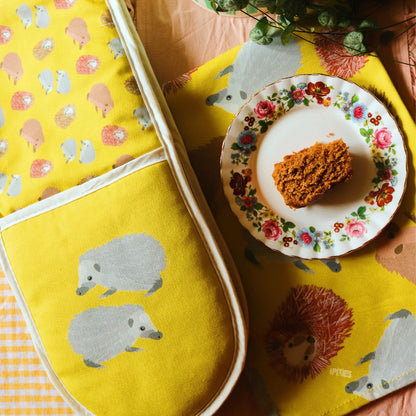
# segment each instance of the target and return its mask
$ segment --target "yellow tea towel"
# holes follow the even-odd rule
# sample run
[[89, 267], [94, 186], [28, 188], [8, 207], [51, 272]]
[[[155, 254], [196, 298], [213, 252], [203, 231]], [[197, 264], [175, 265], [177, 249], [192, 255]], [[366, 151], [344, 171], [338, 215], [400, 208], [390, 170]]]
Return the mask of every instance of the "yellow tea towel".
[[[415, 189], [415, 125], [379, 60], [370, 56], [348, 57], [341, 47], [333, 53], [328, 52], [328, 44], [317, 38], [294, 41], [284, 47], [276, 41], [268, 46], [260, 46], [249, 42], [235, 48], [164, 86], [166, 97], [212, 211], [237, 262], [247, 296], [250, 316], [250, 330], [248, 356], [244, 372], [234, 396], [219, 414], [260, 415], [268, 414], [293, 415], [341, 415], [416, 380], [416, 353], [412, 346], [416, 322], [416, 264], [414, 255], [416, 244]], [[305, 260], [284, 256], [258, 242], [240, 225], [223, 194], [222, 183], [227, 186], [230, 179], [220, 177], [220, 158], [223, 140], [235, 114], [250, 96], [280, 78], [313, 73], [334, 75], [354, 82], [370, 91], [375, 99], [383, 102], [401, 128], [409, 157], [407, 187], [401, 207], [383, 233], [364, 247], [349, 255], [325, 260]], [[308, 136], [309, 126], [298, 123], [292, 127]], [[351, 96], [344, 99], [350, 112], [354, 107]], [[307, 229], [304, 238], [315, 239], [314, 230]], [[281, 96], [294, 101], [293, 91], [289, 90]], [[373, 117], [370, 109], [363, 116], [370, 124]], [[243, 207], [255, 213], [255, 205], [248, 204]], [[323, 125], [330, 121], [322, 117], [315, 121]], [[232, 187], [248, 183], [236, 179]], [[235, 158], [244, 153], [237, 149]], [[359, 117], [358, 110], [349, 117]], [[256, 173], [246, 171], [247, 177]], [[335, 43], [329, 40], [332, 50]], [[385, 176], [386, 183], [392, 178]], [[358, 222], [361, 214], [356, 212]]]

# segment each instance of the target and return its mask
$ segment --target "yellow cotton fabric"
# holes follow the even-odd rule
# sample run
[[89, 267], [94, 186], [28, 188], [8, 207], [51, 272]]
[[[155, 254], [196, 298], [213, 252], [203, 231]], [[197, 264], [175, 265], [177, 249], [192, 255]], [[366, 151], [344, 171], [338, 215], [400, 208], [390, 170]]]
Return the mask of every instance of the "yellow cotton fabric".
[[141, 155], [158, 147], [160, 143], [151, 125], [141, 123], [134, 113], [137, 108], [145, 108], [126, 56], [119, 44], [119, 38], [104, 1], [98, 0], [72, 1], [46, 1], [42, 3], [44, 10], [37, 9], [39, 2], [30, 0], [21, 4], [14, 2], [3, 2], [0, 23], [0, 81], [1, 85], [0, 112], [0, 215], [4, 216], [20, 208], [76, 185], [94, 176], [98, 176], [130, 159]]
[[[221, 386], [233, 362], [236, 345], [232, 336], [234, 330], [226, 298], [209, 257], [182, 200], [166, 161], [143, 169], [99, 190], [58, 208], [22, 222], [4, 231], [2, 237], [12, 268], [53, 370], [69, 393], [93, 414], [114, 416], [131, 414], [156, 415], [195, 414], [203, 408]], [[77, 296], [79, 257], [89, 249], [98, 247], [111, 240], [133, 233], [145, 233], [153, 237], [165, 250], [166, 266], [162, 272], [163, 286], [150, 296], [145, 296], [145, 292], [119, 291], [106, 298], [100, 298], [106, 289], [98, 285], [82, 296]], [[88, 309], [103, 306], [121, 306], [127, 304], [142, 305], [157, 329], [164, 334], [160, 340], [138, 338], [132, 346], [145, 349], [136, 353], [124, 352], [101, 364], [106, 368], [98, 369], [85, 366], [80, 355], [74, 352], [68, 340], [68, 329], [74, 316]], [[118, 322], [108, 322], [108, 337], [117, 328]], [[123, 337], [123, 330], [119, 328], [117, 337]], [[119, 253], [113, 253], [115, 262]]]
[[[293, 259], [271, 251], [257, 243], [240, 224], [231, 211], [223, 193], [220, 177], [220, 157], [222, 141], [235, 114], [215, 105], [207, 105], [206, 99], [234, 82], [239, 82], [231, 71], [222, 76], [218, 75], [235, 62], [242, 47], [238, 46], [201, 66], [190, 75], [190, 80], [172, 91], [168, 82], [165, 89], [168, 102], [184, 140], [193, 166], [219, 226], [237, 262], [247, 297], [250, 314], [250, 328], [248, 357], [243, 377], [230, 401], [218, 414], [223, 415], [248, 415], [279, 414], [292, 416], [315, 415], [342, 415], [367, 403], [367, 399], [345, 392], [346, 384], [368, 374], [370, 361], [357, 365], [361, 358], [376, 350], [383, 335], [391, 322], [387, 318], [391, 314], [404, 309], [416, 316], [416, 268], [414, 257], [416, 238], [415, 209], [415, 125], [379, 60], [374, 57], [366, 57], [363, 65], [359, 65], [344, 77], [371, 91], [384, 102], [402, 130], [409, 157], [407, 189], [400, 208], [393, 219], [393, 241], [387, 231], [364, 247], [349, 255], [339, 258], [339, 270], [334, 271], [318, 260], [305, 260], [300, 263]], [[352, 330], [342, 343], [342, 347], [314, 378], [308, 377], [301, 382], [288, 380], [272, 362], [265, 339], [275, 316], [294, 290], [308, 287], [334, 293], [346, 302], [346, 307], [352, 310]], [[352, 69], [352, 63], [337, 57], [329, 67], [310, 42], [298, 41], [293, 53], [299, 53], [298, 65], [290, 75], [314, 73], [334, 74], [335, 70]], [[263, 65], [267, 68], [267, 62], [255, 61], [256, 70], [249, 74], [247, 68], [243, 76], [247, 82], [241, 87], [249, 89], [251, 83], [259, 83]], [[268, 68], [268, 78], [286, 64], [285, 49], [280, 45], [275, 52], [283, 57], [273, 68]], [[408, 383], [415, 379], [416, 363], [407, 357], [408, 369], [402, 377], [408, 376]], [[395, 342], [406, 344], [405, 333], [398, 333]], [[386, 369], [395, 364], [387, 360], [384, 365]], [[254, 68], [249, 60], [246, 67]]]

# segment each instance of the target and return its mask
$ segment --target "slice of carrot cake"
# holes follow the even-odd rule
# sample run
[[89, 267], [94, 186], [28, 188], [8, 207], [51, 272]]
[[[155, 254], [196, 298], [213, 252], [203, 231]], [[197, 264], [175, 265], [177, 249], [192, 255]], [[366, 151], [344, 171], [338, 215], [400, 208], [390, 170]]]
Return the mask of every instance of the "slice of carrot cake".
[[342, 139], [338, 139], [329, 143], [316, 143], [312, 146], [290, 155], [285, 156], [282, 162], [275, 164], [273, 175], [276, 187], [283, 197], [286, 204], [293, 209], [300, 208], [309, 205], [339, 183], [349, 180], [352, 176], [352, 160], [347, 146]]

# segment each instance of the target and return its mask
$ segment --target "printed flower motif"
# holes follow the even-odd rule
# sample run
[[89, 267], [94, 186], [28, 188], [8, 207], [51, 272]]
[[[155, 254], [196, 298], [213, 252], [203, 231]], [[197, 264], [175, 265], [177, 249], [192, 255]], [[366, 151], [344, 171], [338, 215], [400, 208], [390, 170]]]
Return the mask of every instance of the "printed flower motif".
[[247, 209], [248, 210], [252, 210], [257, 202], [257, 198], [249, 195], [250, 196], [243, 196], [241, 199], [241, 205]]
[[254, 113], [257, 114], [258, 118], [261, 119], [266, 118], [270, 118], [273, 114], [275, 110], [276, 106], [273, 102], [269, 100], [264, 100], [266, 101], [260, 101], [254, 109]]
[[384, 183], [380, 189], [377, 193], [376, 198], [376, 202], [379, 207], [384, 207], [382, 206], [386, 205], [392, 201], [393, 199], [394, 188], [387, 183]]
[[262, 230], [265, 235], [266, 238], [270, 240], [276, 241], [282, 233], [282, 230], [276, 221], [272, 220], [267, 220], [263, 223], [262, 228]]
[[388, 181], [390, 181], [393, 177], [393, 175], [392, 170], [388, 169], [386, 169], [382, 174], [381, 176], [383, 180]]
[[314, 242], [315, 236], [311, 231], [305, 228], [302, 228], [297, 234], [297, 239], [300, 243], [302, 246], [307, 247], [311, 246]]
[[331, 97], [326, 97], [323, 101], [324, 108], [325, 107], [329, 107], [331, 104]]
[[242, 173], [245, 177], [248, 183], [249, 182], [251, 181], [252, 170], [248, 168], [247, 169], [243, 169], [242, 172]]
[[290, 92], [291, 97], [292, 96], [295, 103], [296, 104], [301, 104], [304, 96], [305, 94], [304, 90], [298, 87], [299, 88], [297, 88]]
[[230, 181], [230, 186], [233, 190], [233, 194], [237, 196], [244, 196], [245, 194], [245, 190], [248, 180], [239, 173], [235, 172], [232, 177]]
[[346, 224], [345, 229], [347, 236], [356, 238], [360, 238], [364, 236], [367, 232], [367, 228], [364, 220], [352, 220]]
[[347, 102], [346, 102], [341, 106], [341, 110], [346, 114], [349, 114], [350, 110], [350, 104]]
[[365, 106], [361, 104], [357, 103], [351, 108], [350, 114], [353, 121], [362, 122], [366, 117], [367, 111]]
[[376, 130], [374, 134], [373, 142], [375, 146], [381, 149], [388, 149], [392, 142], [392, 133], [385, 127]]
[[276, 114], [279, 117], [283, 115], [285, 113], [285, 109], [283, 105], [281, 104], [277, 107]]
[[253, 146], [254, 146], [257, 140], [255, 132], [254, 132], [250, 130], [245, 130], [237, 137], [237, 141], [239, 146], [244, 149], [249, 149]]
[[315, 83], [309, 82], [306, 91], [307, 94], [312, 96], [317, 99], [318, 104], [322, 104], [324, 100], [323, 96], [324, 97], [330, 93], [330, 89], [326, 85], [326, 84], [320, 81], [319, 81]]

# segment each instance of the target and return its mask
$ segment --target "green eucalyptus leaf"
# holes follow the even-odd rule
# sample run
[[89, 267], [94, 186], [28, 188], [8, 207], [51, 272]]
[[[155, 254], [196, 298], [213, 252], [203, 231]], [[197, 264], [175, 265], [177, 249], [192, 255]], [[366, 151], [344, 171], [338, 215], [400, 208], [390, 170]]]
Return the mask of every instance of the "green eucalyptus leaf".
[[364, 19], [358, 26], [358, 28], [362, 29], [363, 28], [376, 29], [378, 28], [378, 24], [374, 19], [366, 18], [368, 19]]
[[293, 20], [295, 16], [300, 17], [302, 17], [306, 15], [307, 11], [306, 3], [308, 3], [304, 0], [287, 0], [283, 2], [283, 5], [285, 17], [291, 21], [293, 21]]
[[214, 1], [218, 6], [217, 10], [220, 11], [235, 11], [240, 10], [244, 8], [248, 5], [249, 1], [250, 0], [214, 0]]
[[271, 22], [270, 23], [266, 17], [263, 17], [259, 20], [258, 20], [254, 28], [250, 32], [250, 39], [259, 44], [264, 45], [270, 44], [273, 40], [272, 36], [279, 30]]
[[249, 3], [246, 8], [246, 12], [249, 14], [254, 14], [258, 12], [258, 9], [251, 4]]
[[276, 7], [276, 1], [274, 0], [250, 0], [249, 3], [249, 4], [258, 8], [271, 8]]
[[335, 13], [329, 10], [327, 10], [320, 13], [317, 18], [320, 25], [325, 27], [332, 28], [336, 26], [337, 22], [337, 18]]
[[366, 50], [366, 48], [364, 44], [363, 45], [364, 36], [361, 32], [357, 31], [353, 31], [351, 32], [350, 32], [344, 37], [343, 44], [344, 47], [347, 52], [354, 56], [365, 54]]
[[291, 38], [293, 32], [296, 28], [296, 23], [291, 23], [280, 33], [281, 42], [283, 45], [287, 45], [289, 42]]
[[282, 13], [277, 15], [276, 18], [277, 21], [280, 26], [284, 27], [288, 26], [291, 22], [291, 20], [288, 20], [284, 14], [283, 15], [283, 11]]
[[350, 26], [351, 24], [351, 19], [347, 18], [343, 18], [342, 20], [339, 20], [337, 26], [342, 28], [346, 28]]
[[251, 40], [261, 45], [266, 45], [270, 44], [273, 40], [273, 38], [264, 34], [261, 30], [255, 27], [250, 31], [249, 36]]

